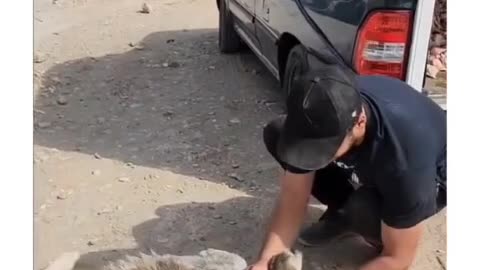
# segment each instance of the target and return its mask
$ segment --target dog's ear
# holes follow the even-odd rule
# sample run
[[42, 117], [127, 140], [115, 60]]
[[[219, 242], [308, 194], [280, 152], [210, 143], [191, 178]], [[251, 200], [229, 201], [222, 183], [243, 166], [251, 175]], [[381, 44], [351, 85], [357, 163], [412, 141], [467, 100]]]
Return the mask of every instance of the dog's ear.
[[46, 268], [43, 270], [73, 270], [77, 261], [81, 255], [77, 252], [67, 252], [62, 254], [58, 257]]

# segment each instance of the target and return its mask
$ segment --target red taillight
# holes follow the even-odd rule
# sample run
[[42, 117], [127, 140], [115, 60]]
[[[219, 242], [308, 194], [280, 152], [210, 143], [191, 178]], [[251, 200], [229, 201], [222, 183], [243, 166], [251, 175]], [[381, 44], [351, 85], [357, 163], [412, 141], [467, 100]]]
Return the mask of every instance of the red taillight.
[[408, 48], [410, 44], [411, 28], [411, 11], [374, 11], [366, 20], [362, 26], [357, 37], [355, 56], [355, 68], [359, 74], [366, 75], [381, 74], [401, 79], [405, 79], [405, 71], [408, 60]]

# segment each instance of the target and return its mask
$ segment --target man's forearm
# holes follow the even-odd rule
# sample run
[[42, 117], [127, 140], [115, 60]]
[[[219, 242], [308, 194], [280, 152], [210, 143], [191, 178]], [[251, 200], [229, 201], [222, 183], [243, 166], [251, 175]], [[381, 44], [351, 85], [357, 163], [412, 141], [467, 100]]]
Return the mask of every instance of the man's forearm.
[[292, 199], [284, 198], [280, 198], [276, 205], [271, 218], [270, 224], [260, 256], [260, 258], [269, 258], [273, 255], [277, 254], [291, 247], [296, 238], [304, 217], [306, 210], [307, 202], [299, 201], [298, 198], [290, 198]]

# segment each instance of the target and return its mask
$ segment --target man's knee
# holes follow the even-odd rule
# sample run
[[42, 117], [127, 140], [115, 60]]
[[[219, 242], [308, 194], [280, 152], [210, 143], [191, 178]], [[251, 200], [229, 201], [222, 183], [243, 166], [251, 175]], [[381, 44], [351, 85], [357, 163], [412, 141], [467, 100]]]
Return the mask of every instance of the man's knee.
[[276, 157], [276, 146], [278, 141], [282, 123], [281, 119], [277, 119], [273, 121], [272, 121], [266, 125], [263, 131], [263, 137], [264, 143], [269, 153]]
[[378, 193], [372, 188], [362, 187], [352, 193], [352, 194], [345, 206], [345, 212], [353, 231], [363, 236], [371, 239], [380, 240], [381, 238], [381, 227], [380, 198]]

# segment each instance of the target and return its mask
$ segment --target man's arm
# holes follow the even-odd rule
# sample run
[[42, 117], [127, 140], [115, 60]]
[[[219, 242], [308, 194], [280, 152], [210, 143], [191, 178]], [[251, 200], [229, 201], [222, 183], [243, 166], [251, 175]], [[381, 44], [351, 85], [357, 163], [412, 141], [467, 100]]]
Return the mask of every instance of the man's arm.
[[270, 225], [260, 256], [259, 260], [269, 260], [272, 256], [282, 252], [287, 249], [289, 249], [295, 240], [304, 218], [306, 211], [313, 183], [314, 176], [314, 172], [303, 174], [296, 174], [286, 171], [280, 179], [281, 190], [270, 220]]
[[389, 226], [382, 222], [382, 240], [384, 247], [382, 254], [365, 265], [360, 268], [360, 270], [405, 270], [409, 268], [415, 257], [416, 252], [422, 233], [423, 233], [424, 223], [422, 222], [410, 228], [402, 229], [397, 229]]

